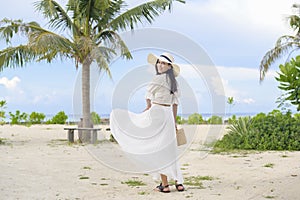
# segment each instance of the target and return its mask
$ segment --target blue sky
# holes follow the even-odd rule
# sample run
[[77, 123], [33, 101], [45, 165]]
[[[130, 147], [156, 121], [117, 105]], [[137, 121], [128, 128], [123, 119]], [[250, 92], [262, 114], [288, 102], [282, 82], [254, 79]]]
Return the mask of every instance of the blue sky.
[[[274, 46], [277, 39], [282, 35], [293, 34], [285, 18], [292, 14], [292, 3], [300, 3], [295, 0], [206, 0], [202, 1], [186, 0], [186, 4], [175, 3], [172, 12], [166, 12], [162, 15], [151, 25], [145, 24], [138, 27], [139, 29], [154, 28], [173, 32], [191, 40], [205, 51], [207, 56], [212, 62], [219, 75], [218, 79], [221, 83], [226, 97], [233, 96], [236, 104], [231, 108], [231, 112], [251, 113], [268, 112], [276, 108], [276, 99], [281, 93], [277, 88], [278, 83], [274, 79], [279, 63], [285, 62], [285, 57], [272, 66], [263, 83], [259, 85], [259, 64], [265, 52]], [[23, 68], [6, 69], [0, 73], [0, 98], [7, 101], [7, 111], [13, 111], [18, 110], [29, 113], [33, 111], [46, 113], [51, 115], [63, 110], [69, 114], [81, 112], [78, 106], [78, 80], [80, 76], [80, 69], [76, 70], [72, 61], [66, 60], [62, 61], [58, 60], [50, 64], [44, 63], [31, 63]], [[137, 68], [146, 64], [146, 57], [150, 50], [160, 54], [157, 48], [146, 48], [133, 51], [134, 60], [128, 61], [118, 59], [111, 64], [113, 80], [108, 79], [104, 74], [96, 74], [94, 82], [95, 88], [92, 100], [92, 109], [101, 114], [107, 114], [111, 111], [114, 92], [124, 77], [130, 73], [134, 73]], [[211, 93], [218, 93], [218, 91], [204, 86], [210, 77], [196, 76], [190, 64], [200, 65], [204, 63], [190, 63], [179, 55], [175, 55], [175, 60], [182, 65], [181, 81], [186, 81], [196, 99], [198, 107], [194, 109], [195, 112], [206, 113], [213, 112]], [[35, 21], [45, 24], [40, 14], [35, 12], [32, 4], [36, 0], [10, 0], [0, 7], [0, 19], [4, 18], [21, 19], [25, 21]], [[137, 112], [143, 108], [144, 104], [143, 94], [144, 86], [132, 93], [127, 103], [129, 109]], [[126, 2], [131, 6], [137, 5], [140, 1], [132, 0]], [[1, 40], [0, 49], [4, 48], [6, 44]], [[180, 43], [180, 48], [189, 48], [189, 46]], [[64, 5], [66, 0], [57, 0]], [[144, 37], [145, 42], [150, 37]], [[188, 112], [194, 112], [189, 107]], [[183, 95], [181, 101], [185, 102]], [[163, 38], [158, 39], [163, 43]], [[173, 41], [176, 46], [178, 41]], [[227, 104], [225, 110], [228, 112]], [[134, 32], [131, 37], [135, 37]]]

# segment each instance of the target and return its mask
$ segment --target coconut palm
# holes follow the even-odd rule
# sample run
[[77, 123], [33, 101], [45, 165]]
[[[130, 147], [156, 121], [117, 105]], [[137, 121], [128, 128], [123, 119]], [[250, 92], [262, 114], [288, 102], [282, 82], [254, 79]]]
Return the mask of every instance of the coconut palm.
[[[27, 38], [27, 43], [16, 46], [10, 46], [0, 51], [0, 71], [7, 67], [22, 67], [31, 62], [46, 61], [50, 63], [55, 59], [73, 59], [76, 67], [82, 65], [82, 99], [83, 127], [91, 127], [90, 104], [90, 67], [93, 62], [97, 63], [100, 70], [104, 70], [110, 76], [109, 64], [114, 55], [120, 55], [128, 60], [132, 57], [126, 45], [117, 32], [129, 28], [133, 30], [136, 25], [144, 22], [149, 23], [153, 22], [155, 18], [168, 9], [171, 10], [174, 1], [185, 3], [184, 0], [155, 0], [144, 3], [126, 11], [126, 3], [122, 0], [69, 0], [65, 10], [60, 4], [53, 0], [41, 0], [34, 4], [37, 11], [41, 12], [48, 21], [49, 29], [43, 28], [36, 22], [32, 22], [26, 23], [20, 20], [3, 19], [0, 23], [0, 38], [5, 40], [10, 45], [14, 36], [19, 33]], [[90, 136], [84, 133], [85, 137], [81, 141], [89, 141]]]
[[299, 50], [300, 46], [300, 4], [295, 4], [294, 3], [293, 8], [297, 9], [298, 12], [294, 15], [288, 16], [290, 27], [296, 31], [296, 33], [293, 37], [293, 35], [285, 35], [280, 37], [277, 41], [274, 48], [270, 50], [266, 53], [261, 61], [260, 66], [260, 81], [264, 81], [263, 80], [269, 68], [274, 62], [285, 54], [288, 53], [290, 54], [296, 50]]
[[232, 97], [228, 97], [227, 99], [227, 103], [229, 106], [229, 114], [231, 114], [231, 109], [234, 104], [234, 98]]

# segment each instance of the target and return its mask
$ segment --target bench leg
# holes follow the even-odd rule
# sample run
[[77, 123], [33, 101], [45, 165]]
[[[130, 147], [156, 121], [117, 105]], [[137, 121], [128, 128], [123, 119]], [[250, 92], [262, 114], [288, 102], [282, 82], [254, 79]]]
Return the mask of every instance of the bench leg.
[[97, 139], [97, 130], [93, 130], [92, 132], [91, 139], [91, 143], [94, 144], [96, 143]]
[[74, 143], [74, 130], [68, 130], [68, 141], [72, 143]]

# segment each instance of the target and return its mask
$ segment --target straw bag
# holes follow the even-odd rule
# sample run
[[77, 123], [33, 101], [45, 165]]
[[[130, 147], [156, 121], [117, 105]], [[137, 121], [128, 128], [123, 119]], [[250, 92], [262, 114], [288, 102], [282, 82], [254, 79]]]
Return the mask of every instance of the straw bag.
[[177, 129], [176, 131], [177, 145], [178, 146], [186, 144], [187, 142], [184, 130], [182, 127], [181, 129]]

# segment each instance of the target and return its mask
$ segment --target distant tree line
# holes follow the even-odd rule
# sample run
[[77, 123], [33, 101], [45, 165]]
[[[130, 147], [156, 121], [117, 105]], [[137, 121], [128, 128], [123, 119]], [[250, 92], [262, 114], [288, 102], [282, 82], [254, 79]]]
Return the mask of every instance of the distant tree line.
[[[66, 124], [68, 117], [63, 110], [59, 112], [50, 119], [46, 120], [46, 115], [43, 113], [35, 112], [31, 112], [30, 114], [17, 110], [13, 113], [14, 112], [8, 112], [10, 121], [9, 119], [8, 123], [13, 125], [18, 124], [30, 125], [35, 124]], [[5, 100], [1, 100], [3, 101], [0, 101], [0, 126], [2, 123], [2, 125], [6, 123], [5, 119], [7, 118], [5, 109], [7, 104]], [[95, 112], [91, 112], [91, 117], [93, 124], [100, 124], [101, 120], [100, 115]]]

